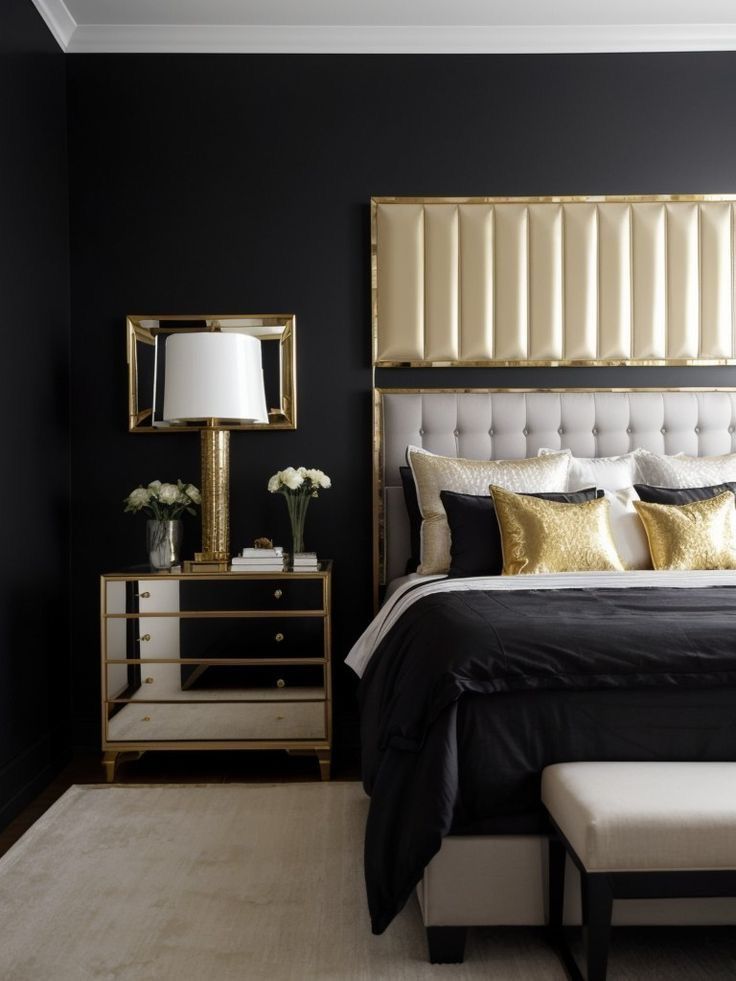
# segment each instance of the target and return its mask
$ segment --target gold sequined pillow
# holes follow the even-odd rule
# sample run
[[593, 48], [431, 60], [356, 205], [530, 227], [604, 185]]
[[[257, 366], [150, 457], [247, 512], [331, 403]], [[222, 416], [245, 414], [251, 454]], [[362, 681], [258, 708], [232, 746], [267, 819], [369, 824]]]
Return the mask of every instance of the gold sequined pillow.
[[681, 505], [666, 505], [635, 501], [634, 506], [642, 521], [646, 532], [654, 569], [680, 569], [691, 570], [736, 569], [736, 512], [733, 492], [726, 491], [712, 498]]
[[612, 538], [609, 516], [610, 503], [604, 498], [577, 504], [553, 502], [517, 495], [493, 484], [490, 488], [493, 497], [501, 535], [504, 575], [551, 573], [581, 571], [623, 571], [624, 567], [618, 554]]
[[490, 482], [520, 492], [566, 492], [570, 455], [563, 453], [525, 459], [484, 461], [434, 455], [411, 445], [407, 449], [407, 460], [413, 472], [422, 519], [421, 536], [421, 561], [417, 571], [423, 575], [446, 573], [450, 566], [450, 533], [446, 515], [440, 496], [442, 490], [468, 494], [486, 494]]

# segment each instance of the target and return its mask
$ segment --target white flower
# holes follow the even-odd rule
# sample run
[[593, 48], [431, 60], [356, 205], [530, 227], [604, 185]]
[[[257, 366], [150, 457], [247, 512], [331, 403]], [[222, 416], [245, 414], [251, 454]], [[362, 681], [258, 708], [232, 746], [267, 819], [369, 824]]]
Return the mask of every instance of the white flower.
[[132, 491], [127, 498], [127, 503], [131, 510], [140, 510], [149, 502], [150, 492], [147, 488], [139, 487]]
[[311, 481], [314, 486], [327, 489], [331, 487], [331, 479], [322, 471], [318, 469], [309, 469], [305, 471], [305, 476]]
[[146, 487], [140, 486], [130, 493], [125, 500], [125, 511], [137, 513], [143, 510], [157, 520], [171, 520], [178, 519], [184, 511], [195, 515], [194, 506], [201, 504], [201, 496], [199, 490], [192, 484], [185, 485], [180, 479], [175, 483], [163, 483], [157, 480], [152, 482]]
[[165, 483], [161, 485], [157, 495], [162, 504], [174, 504], [179, 502], [179, 488], [174, 484]]
[[291, 490], [296, 490], [301, 487], [304, 482], [305, 477], [292, 467], [289, 467], [279, 473], [282, 484]]
[[317, 496], [317, 490], [321, 488], [326, 489], [331, 487], [331, 479], [321, 470], [314, 468], [306, 468], [302, 466], [297, 468], [289, 467], [272, 475], [267, 483], [268, 491], [272, 493], [288, 491], [305, 492], [312, 496]]

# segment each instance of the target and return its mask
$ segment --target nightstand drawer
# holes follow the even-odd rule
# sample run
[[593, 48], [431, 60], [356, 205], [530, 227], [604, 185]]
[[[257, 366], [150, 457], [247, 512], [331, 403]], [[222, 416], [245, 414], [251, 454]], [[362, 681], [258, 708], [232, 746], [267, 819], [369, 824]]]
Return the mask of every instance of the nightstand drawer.
[[149, 661], [135, 664], [108, 664], [106, 696], [108, 701], [126, 700], [165, 701], [217, 700], [228, 701], [246, 700], [250, 698], [272, 698], [299, 699], [325, 696], [325, 669], [324, 665], [280, 664], [270, 665], [181, 663]]
[[281, 618], [277, 616], [270, 618], [183, 618], [179, 620], [181, 658], [195, 660], [233, 658], [322, 658], [324, 654], [324, 625], [322, 617], [297, 617]]
[[268, 690], [291, 694], [298, 698], [301, 690], [306, 688], [315, 689], [324, 687], [324, 667], [320, 665], [199, 665], [181, 665], [181, 688], [189, 692], [200, 693], [205, 699], [209, 691], [227, 692], [232, 691], [237, 698], [237, 692], [243, 689], [254, 690], [266, 694]]
[[124, 704], [107, 722], [107, 741], [112, 742], [162, 742], [175, 741], [194, 742], [242, 740], [287, 741], [326, 738], [325, 701], [299, 702], [284, 702], [264, 701], [243, 703], [207, 703], [197, 702], [170, 704], [135, 702]]
[[187, 611], [251, 610], [256, 611], [300, 610], [322, 610], [324, 606], [323, 578], [301, 579], [291, 576], [271, 579], [249, 578], [237, 578], [215, 581], [181, 581], [180, 586], [180, 610]]

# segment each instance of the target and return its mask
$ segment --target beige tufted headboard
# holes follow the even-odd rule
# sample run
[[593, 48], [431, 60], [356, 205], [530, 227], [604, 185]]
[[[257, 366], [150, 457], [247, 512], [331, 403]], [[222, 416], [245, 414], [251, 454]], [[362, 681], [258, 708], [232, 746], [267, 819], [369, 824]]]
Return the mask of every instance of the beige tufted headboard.
[[623, 454], [638, 446], [660, 454], [714, 455], [736, 451], [736, 390], [659, 389], [639, 390], [426, 390], [375, 389], [374, 394], [374, 559], [376, 599], [381, 585], [402, 574], [410, 551], [408, 522], [399, 471], [405, 460], [406, 445], [412, 444], [443, 455], [483, 459], [534, 457], [540, 447], [570, 448], [576, 455], [590, 457]]
[[593, 364], [723, 364], [736, 362], [734, 275], [734, 198], [733, 194], [642, 197], [468, 198], [372, 198], [372, 266], [373, 362], [375, 367], [430, 366]]

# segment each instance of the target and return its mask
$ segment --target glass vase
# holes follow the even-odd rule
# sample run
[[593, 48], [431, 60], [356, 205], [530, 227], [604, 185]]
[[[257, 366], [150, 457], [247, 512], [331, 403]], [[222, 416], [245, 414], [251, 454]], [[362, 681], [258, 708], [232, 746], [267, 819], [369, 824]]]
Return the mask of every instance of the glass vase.
[[153, 569], [162, 570], [170, 569], [180, 563], [182, 535], [182, 523], [181, 519], [166, 520], [148, 519], [147, 524], [147, 545], [150, 565]]
[[290, 520], [292, 536], [292, 562], [295, 555], [304, 551], [304, 531], [306, 512], [312, 495], [303, 493], [287, 493], [285, 495]]

